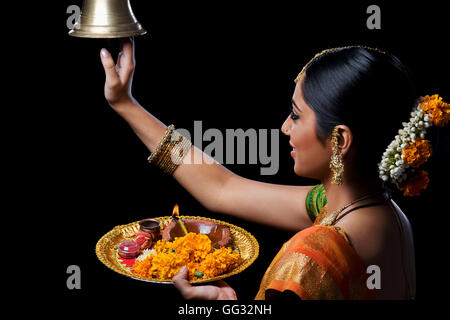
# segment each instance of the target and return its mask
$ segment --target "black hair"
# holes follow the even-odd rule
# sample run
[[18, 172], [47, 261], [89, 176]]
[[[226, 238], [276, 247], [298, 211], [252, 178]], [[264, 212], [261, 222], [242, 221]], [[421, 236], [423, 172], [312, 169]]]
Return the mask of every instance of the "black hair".
[[393, 55], [376, 49], [357, 46], [349, 46], [330, 50], [316, 57], [306, 66], [304, 80], [302, 86], [303, 95], [306, 102], [314, 111], [316, 118], [316, 132], [319, 139], [323, 142], [329, 137], [336, 125], [343, 124], [349, 127], [353, 134], [357, 157], [356, 162], [358, 167], [353, 169], [358, 170], [362, 176], [374, 178], [377, 174], [378, 164], [381, 160], [382, 155], [401, 127], [403, 121], [407, 121], [409, 114], [414, 105], [415, 97], [410, 74], [404, 65]]

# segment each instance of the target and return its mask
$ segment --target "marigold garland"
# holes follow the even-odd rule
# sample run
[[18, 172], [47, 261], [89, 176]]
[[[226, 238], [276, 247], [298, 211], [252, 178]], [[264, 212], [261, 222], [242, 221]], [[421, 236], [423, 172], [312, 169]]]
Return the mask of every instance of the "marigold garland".
[[412, 173], [404, 183], [399, 183], [399, 188], [403, 191], [405, 196], [418, 196], [420, 193], [420, 191], [426, 189], [429, 183], [428, 172], [424, 170], [420, 170]]
[[409, 142], [403, 151], [403, 156], [402, 158], [404, 162], [411, 166], [416, 168], [422, 165], [427, 161], [431, 154], [431, 145], [429, 141], [424, 139], [418, 139], [413, 142]]
[[432, 151], [430, 142], [425, 137], [427, 128], [433, 125], [441, 127], [450, 122], [450, 104], [444, 102], [438, 94], [419, 98], [411, 114], [409, 122], [402, 122], [403, 126], [383, 154], [382, 160], [379, 164], [379, 176], [384, 181], [393, 183], [401, 190], [405, 196], [415, 196], [419, 195], [420, 191], [426, 188], [429, 182], [428, 173], [422, 170], [418, 171], [413, 170], [423, 165], [431, 155]]
[[142, 260], [136, 260], [133, 269], [136, 274], [144, 277], [168, 280], [178, 273], [181, 268], [185, 265], [187, 266], [189, 279], [194, 279], [196, 271], [200, 272], [206, 278], [210, 278], [232, 270], [238, 266], [242, 261], [238, 251], [234, 251], [229, 247], [223, 247], [215, 250], [212, 248], [211, 241], [207, 235], [203, 234], [189, 233], [185, 236], [176, 238], [174, 241], [159, 240], [153, 248], [154, 252], [149, 254]]
[[431, 96], [428, 95], [422, 98], [421, 109], [428, 114], [431, 118], [432, 123], [437, 126], [441, 127], [445, 125], [449, 122], [450, 118], [450, 104], [444, 102], [440, 96], [436, 94]]

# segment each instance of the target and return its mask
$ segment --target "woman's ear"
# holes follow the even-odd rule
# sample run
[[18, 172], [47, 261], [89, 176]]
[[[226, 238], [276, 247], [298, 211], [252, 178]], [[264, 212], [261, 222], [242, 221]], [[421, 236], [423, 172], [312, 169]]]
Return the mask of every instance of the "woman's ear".
[[349, 127], [345, 125], [337, 125], [338, 129], [339, 137], [338, 142], [339, 140], [339, 148], [343, 157], [345, 157], [348, 152], [349, 152], [353, 142], [353, 135]]

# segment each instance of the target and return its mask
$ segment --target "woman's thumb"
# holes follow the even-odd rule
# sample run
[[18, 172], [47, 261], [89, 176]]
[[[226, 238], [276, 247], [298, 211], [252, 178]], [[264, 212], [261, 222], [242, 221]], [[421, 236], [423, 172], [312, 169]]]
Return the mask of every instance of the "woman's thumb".
[[192, 292], [193, 288], [190, 284], [188, 280], [187, 281], [188, 277], [187, 267], [183, 266], [178, 273], [172, 279], [174, 285], [186, 299], [187, 299]]
[[173, 279], [177, 280], [182, 279], [186, 279], [187, 281], [188, 277], [187, 266], [183, 266], [178, 273], [178, 274], [173, 277]]

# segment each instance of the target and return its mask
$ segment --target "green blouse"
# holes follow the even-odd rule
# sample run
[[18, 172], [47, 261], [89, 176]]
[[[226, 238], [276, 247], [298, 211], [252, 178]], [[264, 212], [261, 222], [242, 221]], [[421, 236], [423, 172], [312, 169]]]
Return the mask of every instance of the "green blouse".
[[305, 204], [307, 212], [309, 216], [313, 223], [315, 221], [317, 216], [325, 205], [327, 204], [327, 200], [325, 190], [323, 185], [321, 184], [320, 184], [315, 186], [308, 192], [305, 200]]

